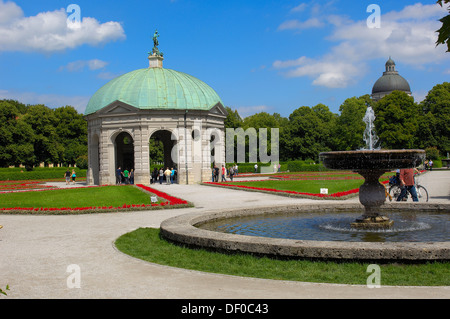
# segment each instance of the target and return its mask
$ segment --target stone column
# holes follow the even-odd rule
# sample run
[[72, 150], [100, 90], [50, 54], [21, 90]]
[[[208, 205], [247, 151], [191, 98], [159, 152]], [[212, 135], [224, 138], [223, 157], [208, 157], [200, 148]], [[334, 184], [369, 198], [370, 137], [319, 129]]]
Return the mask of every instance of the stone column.
[[110, 184], [113, 185], [115, 184], [115, 177], [114, 170], [115, 172], [114, 164], [115, 166], [114, 150], [114, 146], [112, 142], [109, 138], [108, 130], [101, 130], [100, 140], [99, 144], [100, 152], [99, 151], [100, 157], [99, 185], [108, 185]]
[[141, 126], [135, 129], [134, 144], [134, 157], [135, 165], [134, 180], [135, 184], [140, 184], [149, 185], [150, 183], [149, 146], [149, 128], [145, 126]]

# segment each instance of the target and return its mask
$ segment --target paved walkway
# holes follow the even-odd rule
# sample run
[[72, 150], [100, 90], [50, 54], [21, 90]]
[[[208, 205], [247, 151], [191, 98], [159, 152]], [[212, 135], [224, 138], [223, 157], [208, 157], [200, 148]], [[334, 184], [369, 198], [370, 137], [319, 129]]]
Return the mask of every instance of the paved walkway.
[[[280, 298], [284, 299], [317, 298], [450, 298], [450, 287], [382, 287], [378, 289], [370, 289], [365, 286], [324, 284], [257, 279], [206, 273], [162, 266], [142, 261], [123, 254], [114, 247], [114, 241], [121, 235], [141, 227], [159, 227], [162, 221], [173, 216], [192, 212], [209, 211], [226, 208], [252, 207], [313, 202], [308, 199], [295, 199], [266, 194], [195, 185], [156, 185], [154, 187], [195, 203], [196, 208], [132, 212], [128, 213], [57, 216], [0, 215], [0, 225], [4, 225], [0, 232], [0, 288], [11, 287], [7, 297], [0, 295], [0, 299], [7, 298], [161, 298], [165, 299], [194, 298]], [[450, 203], [450, 171], [436, 171], [423, 175], [422, 184], [428, 188], [431, 196], [430, 202]], [[68, 288], [71, 272], [66, 272], [70, 265], [80, 266], [81, 288]]]

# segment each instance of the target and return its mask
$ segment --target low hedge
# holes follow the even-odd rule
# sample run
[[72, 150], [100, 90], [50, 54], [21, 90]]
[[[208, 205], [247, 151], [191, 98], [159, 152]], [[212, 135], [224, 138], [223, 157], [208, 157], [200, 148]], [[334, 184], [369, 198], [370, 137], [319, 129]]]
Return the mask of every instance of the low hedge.
[[[281, 166], [280, 170], [284, 172], [287, 171], [291, 172], [314, 171], [328, 171], [322, 164], [310, 164], [310, 162], [300, 161], [289, 161], [287, 162], [280, 162]], [[238, 173], [254, 173], [254, 167], [255, 163], [238, 163]], [[258, 162], [257, 173], [261, 173], [263, 167], [265, 172], [273, 172], [273, 164], [262, 163]]]
[[[33, 171], [28, 171], [24, 168], [0, 168], [0, 181], [15, 180], [32, 180], [55, 179], [64, 179], [64, 174], [68, 168], [66, 167], [49, 168], [47, 167], [43, 168], [39, 167], [32, 170]], [[81, 169], [77, 168], [69, 167], [69, 170], [75, 169], [76, 174], [78, 178], [82, 177], [86, 177], [87, 169]]]

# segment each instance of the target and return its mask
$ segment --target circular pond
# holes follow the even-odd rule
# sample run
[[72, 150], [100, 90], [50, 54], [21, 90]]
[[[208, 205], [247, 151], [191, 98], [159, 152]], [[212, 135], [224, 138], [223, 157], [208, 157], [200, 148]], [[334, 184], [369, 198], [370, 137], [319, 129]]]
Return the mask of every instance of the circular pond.
[[381, 212], [390, 216], [394, 221], [393, 229], [371, 231], [351, 229], [350, 223], [365, 211], [361, 204], [304, 204], [279, 207], [257, 207], [249, 209], [227, 210], [206, 213], [200, 212], [182, 215], [165, 220], [161, 225], [161, 236], [166, 240], [191, 247], [204, 248], [225, 252], [241, 252], [279, 257], [331, 260], [347, 260], [405, 262], [446, 261], [450, 260], [449, 222], [450, 204], [440, 204], [391, 203], [380, 208]]

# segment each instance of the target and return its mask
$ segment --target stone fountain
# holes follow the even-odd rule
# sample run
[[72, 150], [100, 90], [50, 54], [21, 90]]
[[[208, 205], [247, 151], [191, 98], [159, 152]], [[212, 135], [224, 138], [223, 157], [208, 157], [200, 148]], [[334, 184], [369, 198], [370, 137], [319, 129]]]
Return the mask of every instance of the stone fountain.
[[363, 228], [388, 228], [393, 225], [393, 221], [379, 213], [379, 208], [385, 203], [386, 197], [386, 188], [379, 182], [379, 178], [385, 173], [394, 169], [407, 168], [413, 168], [422, 163], [425, 158], [425, 151], [416, 149], [410, 150], [381, 150], [376, 147], [378, 140], [374, 129], [374, 125], [375, 116], [372, 108], [368, 105], [364, 120], [366, 123], [366, 129], [364, 133], [364, 139], [368, 149], [353, 151], [324, 152], [319, 155], [322, 160], [325, 167], [332, 169], [355, 171], [363, 177], [365, 181], [359, 190], [359, 199], [365, 210], [363, 215], [352, 223], [352, 227]]

